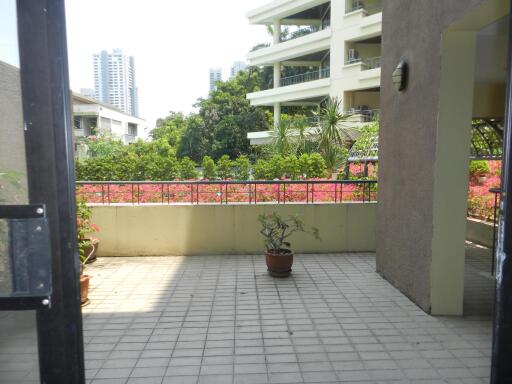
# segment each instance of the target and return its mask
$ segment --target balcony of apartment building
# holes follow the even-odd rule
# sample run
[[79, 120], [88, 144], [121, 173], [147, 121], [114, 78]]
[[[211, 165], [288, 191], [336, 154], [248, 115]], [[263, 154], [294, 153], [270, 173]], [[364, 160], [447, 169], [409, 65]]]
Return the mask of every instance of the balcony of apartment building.
[[271, 106], [277, 103], [292, 105], [303, 103], [317, 103], [329, 94], [330, 87], [331, 83], [330, 78], [329, 51], [327, 50], [304, 56], [295, 58], [295, 59], [280, 63], [274, 69], [274, 77], [272, 83], [268, 85], [268, 89], [248, 94], [247, 97], [251, 102], [252, 105], [267, 106]]
[[366, 39], [346, 42], [345, 47], [346, 54], [342, 74], [344, 81], [344, 89], [352, 90], [378, 88], [380, 85], [381, 63], [381, 36]]
[[296, 2], [293, 8], [287, 8], [283, 2], [277, 1], [251, 12], [248, 16], [251, 23], [273, 25], [273, 44], [249, 53], [248, 58], [251, 65], [274, 66], [274, 78], [268, 89], [247, 95], [253, 105], [275, 105], [276, 103], [304, 101], [309, 102], [313, 99], [323, 97], [329, 93], [330, 78], [329, 60], [330, 56], [331, 34], [330, 24], [331, 15], [330, 2], [320, 2], [316, 1]]
[[344, 34], [348, 40], [366, 38], [378, 35], [380, 35], [382, 30], [382, 0], [346, 0], [345, 7], [345, 13], [343, 23], [345, 27]]

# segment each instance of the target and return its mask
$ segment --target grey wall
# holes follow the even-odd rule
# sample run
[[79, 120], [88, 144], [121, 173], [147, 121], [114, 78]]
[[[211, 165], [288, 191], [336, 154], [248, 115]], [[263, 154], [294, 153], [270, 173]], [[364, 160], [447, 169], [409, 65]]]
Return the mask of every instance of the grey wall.
[[[379, 193], [377, 235], [377, 271], [426, 311], [430, 313], [430, 271], [432, 256], [434, 185], [434, 174], [441, 65], [441, 33], [449, 26], [469, 12], [484, 4], [487, 0], [452, 0], [448, 1], [416, 0], [385, 0], [383, 14], [381, 101], [381, 127], [379, 141]], [[408, 61], [410, 70], [408, 90], [398, 93], [391, 83], [391, 74], [402, 57]]]
[[0, 61], [0, 171], [5, 170], [20, 172], [25, 172], [25, 156], [23, 126], [22, 104], [21, 97], [21, 89], [19, 69], [4, 62]]

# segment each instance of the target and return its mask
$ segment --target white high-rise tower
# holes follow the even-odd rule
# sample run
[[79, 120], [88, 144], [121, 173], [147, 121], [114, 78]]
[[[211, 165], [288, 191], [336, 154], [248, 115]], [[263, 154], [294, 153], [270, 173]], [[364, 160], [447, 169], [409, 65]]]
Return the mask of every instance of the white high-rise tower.
[[104, 51], [93, 55], [95, 91], [95, 98], [100, 101], [113, 105], [124, 112], [138, 117], [138, 92], [136, 84], [134, 58], [123, 54], [122, 50], [118, 49], [114, 49], [111, 53]]
[[218, 81], [222, 81], [222, 69], [220, 68], [210, 68], [209, 71], [209, 90], [212, 91], [216, 89], [215, 83]]

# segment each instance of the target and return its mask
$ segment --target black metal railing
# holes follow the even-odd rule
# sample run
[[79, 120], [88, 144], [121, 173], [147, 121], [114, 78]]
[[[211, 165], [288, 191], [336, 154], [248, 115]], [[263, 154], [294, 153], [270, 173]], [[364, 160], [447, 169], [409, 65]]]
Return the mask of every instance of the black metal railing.
[[313, 71], [307, 72], [305, 73], [287, 77], [281, 78], [280, 84], [282, 87], [317, 80], [330, 77], [330, 68], [322, 68], [324, 69]]
[[135, 205], [148, 204], [259, 204], [263, 203], [272, 204], [299, 204], [356, 202], [365, 203], [377, 201], [377, 180], [304, 180], [256, 181], [202, 181], [80, 181], [76, 183], [76, 192], [78, 197], [85, 198], [88, 203], [105, 205], [116, 204], [131, 204]]

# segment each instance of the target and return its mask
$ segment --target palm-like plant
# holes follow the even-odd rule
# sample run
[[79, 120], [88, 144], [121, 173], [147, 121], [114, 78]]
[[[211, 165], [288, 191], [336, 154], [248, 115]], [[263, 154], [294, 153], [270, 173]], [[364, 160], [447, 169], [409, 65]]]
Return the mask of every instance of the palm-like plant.
[[274, 126], [273, 130], [271, 132], [271, 146], [274, 153], [278, 155], [285, 156], [291, 153], [293, 148], [292, 144], [291, 133], [291, 125], [289, 119], [283, 119], [279, 124]]
[[360, 131], [346, 122], [353, 115], [344, 113], [341, 106], [341, 101], [337, 98], [330, 98], [323, 107], [321, 107], [317, 113], [318, 119], [318, 123], [316, 130], [318, 149], [325, 161], [330, 174], [342, 164], [342, 148], [350, 147], [355, 141]]

